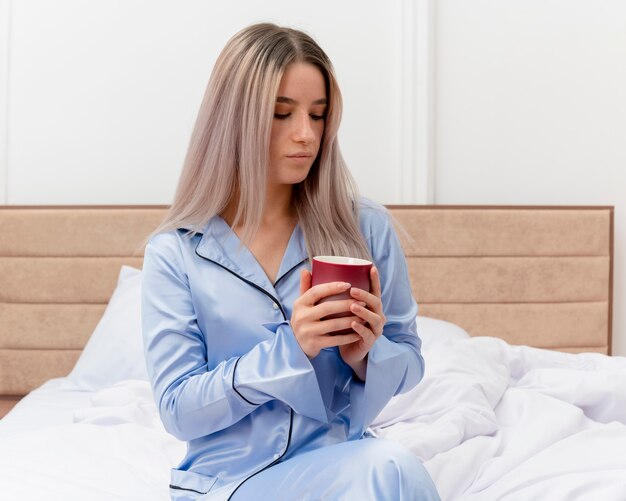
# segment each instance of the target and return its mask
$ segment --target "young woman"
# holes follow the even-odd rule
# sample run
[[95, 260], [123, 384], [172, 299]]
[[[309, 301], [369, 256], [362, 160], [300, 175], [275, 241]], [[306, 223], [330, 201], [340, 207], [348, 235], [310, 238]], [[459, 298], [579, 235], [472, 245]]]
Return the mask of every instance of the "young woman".
[[[339, 151], [337, 137], [342, 101], [329, 58], [310, 37], [299, 31], [262, 23], [242, 30], [230, 40], [217, 60], [200, 110], [174, 200], [167, 217], [146, 246], [143, 274], [143, 328], [146, 359], [156, 402], [166, 430], [188, 444], [187, 455], [171, 476], [170, 495], [174, 500], [316, 500], [325, 499], [391, 500], [438, 499], [435, 487], [421, 463], [400, 445], [369, 437], [365, 429], [393, 395], [413, 388], [423, 376], [424, 365], [415, 328], [416, 305], [412, 297], [404, 257], [388, 216], [382, 207], [359, 197]], [[373, 260], [371, 293], [338, 282], [311, 287], [310, 258], [315, 255], [345, 255]], [[351, 299], [318, 303], [322, 298], [350, 289]], [[351, 316], [327, 320], [327, 315], [348, 311]], [[326, 333], [351, 328], [353, 333], [330, 336]]]

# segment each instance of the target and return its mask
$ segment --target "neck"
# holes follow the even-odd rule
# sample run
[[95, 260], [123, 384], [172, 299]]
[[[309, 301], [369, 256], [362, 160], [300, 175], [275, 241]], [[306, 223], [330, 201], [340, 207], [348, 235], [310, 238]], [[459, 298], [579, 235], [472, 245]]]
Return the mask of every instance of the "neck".
[[[293, 190], [291, 185], [281, 185], [279, 186], [268, 186], [265, 199], [265, 203], [263, 213], [261, 220], [261, 226], [273, 225], [277, 222], [289, 220], [294, 222], [296, 218], [296, 213], [292, 203], [292, 194]], [[233, 226], [239, 198], [238, 194], [235, 195], [221, 215], [230, 226]]]
[[294, 208], [292, 202], [293, 189], [291, 185], [282, 185], [278, 186], [268, 186], [266, 194], [265, 204], [262, 221], [262, 224], [271, 224], [278, 220], [292, 219], [296, 217]]

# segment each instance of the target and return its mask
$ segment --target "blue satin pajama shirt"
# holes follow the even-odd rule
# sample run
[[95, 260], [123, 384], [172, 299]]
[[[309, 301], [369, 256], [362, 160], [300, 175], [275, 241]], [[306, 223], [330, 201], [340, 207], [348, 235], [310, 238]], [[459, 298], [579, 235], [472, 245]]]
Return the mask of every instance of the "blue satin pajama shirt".
[[300, 348], [289, 323], [294, 302], [299, 296], [300, 269], [310, 267], [302, 233], [298, 225], [292, 233], [275, 282], [271, 282], [255, 258], [221, 217], [213, 217], [199, 234], [186, 238], [184, 229], [154, 235], [146, 248], [143, 269], [142, 321], [147, 366], [158, 410], [167, 432], [188, 443], [187, 454], [178, 468], [172, 470], [170, 491], [173, 499], [215, 499], [228, 497], [241, 483], [274, 465], [285, 463], [288, 459], [329, 446], [362, 439], [367, 427], [393, 395], [413, 388], [423, 376], [424, 367], [415, 320], [418, 309], [411, 292], [404, 255], [385, 208], [363, 198], [360, 209], [360, 227], [380, 274], [383, 306], [387, 321], [382, 335], [369, 352], [366, 382], [361, 382], [341, 358], [337, 348], [324, 349], [311, 361]]

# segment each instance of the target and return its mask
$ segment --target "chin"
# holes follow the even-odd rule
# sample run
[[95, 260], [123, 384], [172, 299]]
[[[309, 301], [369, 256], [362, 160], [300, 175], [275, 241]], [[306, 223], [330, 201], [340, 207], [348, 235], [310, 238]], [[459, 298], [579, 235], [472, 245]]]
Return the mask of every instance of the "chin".
[[306, 179], [308, 175], [310, 170], [310, 165], [309, 167], [296, 170], [292, 168], [290, 172], [284, 172], [278, 177], [277, 182], [280, 184], [288, 184], [293, 185], [301, 183]]

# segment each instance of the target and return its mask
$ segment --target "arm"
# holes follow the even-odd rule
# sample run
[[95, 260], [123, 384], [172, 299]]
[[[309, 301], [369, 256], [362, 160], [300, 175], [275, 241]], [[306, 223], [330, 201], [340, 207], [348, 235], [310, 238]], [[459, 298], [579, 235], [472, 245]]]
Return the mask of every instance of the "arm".
[[410, 390], [422, 379], [424, 372], [424, 363], [421, 353], [421, 342], [416, 333], [417, 306], [413, 298], [405, 258], [397, 236], [386, 212], [374, 217], [368, 232], [374, 261], [379, 272], [381, 288], [381, 299], [385, 322], [382, 333], [373, 344], [366, 358], [365, 382], [353, 377], [350, 388], [351, 410], [350, 437], [355, 438], [362, 435], [371, 422], [393, 396]]
[[258, 327], [273, 334], [241, 356], [226, 359], [210, 370], [207, 364], [205, 335], [199, 327], [177, 235], [172, 233], [157, 236], [146, 248], [143, 271], [142, 294], [142, 326], [147, 367], [158, 409], [166, 430], [181, 440], [190, 440], [227, 428], [257, 409], [261, 405], [273, 399], [281, 400], [299, 413], [324, 422], [327, 418], [314, 370], [307, 357], [300, 348], [287, 322], [266, 324]]

